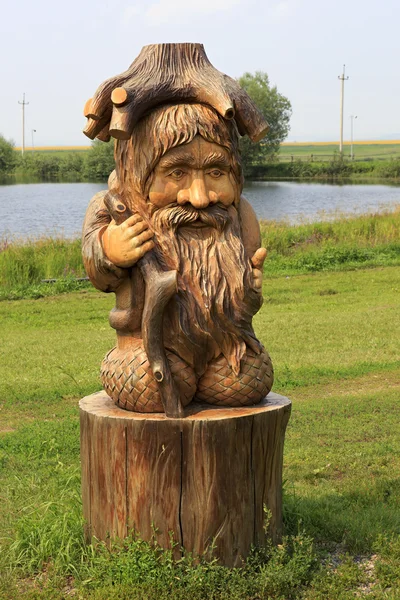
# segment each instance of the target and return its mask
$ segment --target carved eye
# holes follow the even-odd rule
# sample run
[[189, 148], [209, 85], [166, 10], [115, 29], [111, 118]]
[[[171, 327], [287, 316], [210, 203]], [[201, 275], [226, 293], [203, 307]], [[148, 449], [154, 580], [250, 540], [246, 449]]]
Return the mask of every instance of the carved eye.
[[218, 178], [222, 176], [223, 174], [224, 173], [220, 170], [218, 169], [214, 169], [209, 172], [209, 174], [214, 178]]
[[175, 169], [170, 175], [175, 179], [181, 179], [184, 175], [184, 171], [181, 169]]

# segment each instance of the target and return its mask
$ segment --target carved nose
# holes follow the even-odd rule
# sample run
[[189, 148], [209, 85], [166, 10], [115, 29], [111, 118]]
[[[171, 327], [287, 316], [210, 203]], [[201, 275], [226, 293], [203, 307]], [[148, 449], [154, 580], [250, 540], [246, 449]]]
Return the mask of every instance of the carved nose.
[[181, 190], [178, 192], [177, 199], [178, 204], [190, 203], [194, 208], [198, 209], [202, 209], [207, 207], [210, 203], [205, 183], [203, 178], [197, 178], [192, 181], [191, 186], [187, 189]]

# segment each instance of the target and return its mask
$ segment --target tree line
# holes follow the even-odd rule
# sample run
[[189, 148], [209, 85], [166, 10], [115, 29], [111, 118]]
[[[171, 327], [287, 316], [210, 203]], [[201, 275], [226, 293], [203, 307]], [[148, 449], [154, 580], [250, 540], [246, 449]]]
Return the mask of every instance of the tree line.
[[[97, 180], [106, 180], [114, 167], [114, 145], [112, 140], [106, 143], [95, 140], [92, 144], [91, 148], [87, 153], [66, 152], [65, 156], [37, 151], [33, 152], [26, 152], [23, 156], [15, 151], [13, 142], [0, 135], [0, 175], [19, 174], [43, 180], [56, 180], [63, 179], [72, 181]], [[245, 73], [239, 80], [240, 85], [245, 89], [261, 111], [269, 124], [270, 128], [265, 138], [255, 145], [246, 138], [242, 138], [241, 143], [242, 158], [245, 174], [249, 174], [254, 167], [260, 167], [271, 161], [278, 151], [281, 143], [288, 134], [291, 114], [291, 103], [286, 97], [279, 93], [276, 86], [271, 86], [267, 73], [257, 71], [255, 74]]]
[[113, 143], [105, 144], [96, 140], [92, 144], [91, 148], [86, 152], [67, 151], [63, 154], [54, 154], [50, 152], [26, 151], [22, 157], [20, 152], [15, 151], [13, 142], [5, 140], [4, 136], [0, 136], [0, 175], [10, 175], [25, 176], [35, 179], [46, 181], [56, 181], [60, 180], [73, 181], [105, 181], [114, 168]]

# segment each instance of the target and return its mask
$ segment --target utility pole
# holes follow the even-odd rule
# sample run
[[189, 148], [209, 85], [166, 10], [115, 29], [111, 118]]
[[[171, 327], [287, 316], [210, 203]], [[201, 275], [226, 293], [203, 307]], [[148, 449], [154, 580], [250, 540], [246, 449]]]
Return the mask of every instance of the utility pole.
[[349, 79], [349, 76], [345, 77], [345, 65], [343, 65], [343, 72], [341, 76], [338, 76], [338, 78], [341, 82], [341, 95], [340, 116], [340, 153], [342, 157], [343, 149], [343, 119], [344, 97], [344, 81]]
[[354, 119], [357, 119], [357, 115], [352, 115], [350, 116], [351, 122], [351, 153], [350, 151], [351, 160], [355, 159], [354, 158], [353, 147], [353, 123]]
[[36, 133], [36, 130], [34, 129], [33, 128], [31, 132], [32, 136], [32, 154], [34, 151], [34, 133]]
[[18, 101], [19, 104], [22, 105], [22, 155], [24, 155], [25, 145], [25, 106], [29, 104], [29, 102], [25, 102], [25, 92], [23, 95], [23, 101], [21, 102]]

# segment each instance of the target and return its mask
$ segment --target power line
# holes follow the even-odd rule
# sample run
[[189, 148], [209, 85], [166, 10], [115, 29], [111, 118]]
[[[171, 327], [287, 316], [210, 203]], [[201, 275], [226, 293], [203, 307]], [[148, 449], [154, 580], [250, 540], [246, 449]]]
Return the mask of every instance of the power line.
[[19, 104], [22, 105], [22, 155], [24, 154], [25, 146], [25, 106], [29, 104], [29, 102], [25, 102], [25, 93], [23, 93], [23, 101], [21, 102], [18, 101]]
[[343, 65], [343, 72], [341, 76], [338, 76], [338, 78], [341, 82], [341, 94], [340, 115], [340, 154], [342, 154], [343, 150], [343, 119], [344, 97], [344, 81], [348, 80], [350, 78], [345, 76], [345, 65]]
[[350, 151], [351, 160], [354, 160], [353, 145], [353, 121], [358, 118], [357, 115], [352, 115], [350, 116], [351, 124], [351, 153]]
[[34, 151], [34, 132], [35, 134], [37, 130], [36, 129], [32, 129], [31, 131], [32, 139], [32, 154]]

